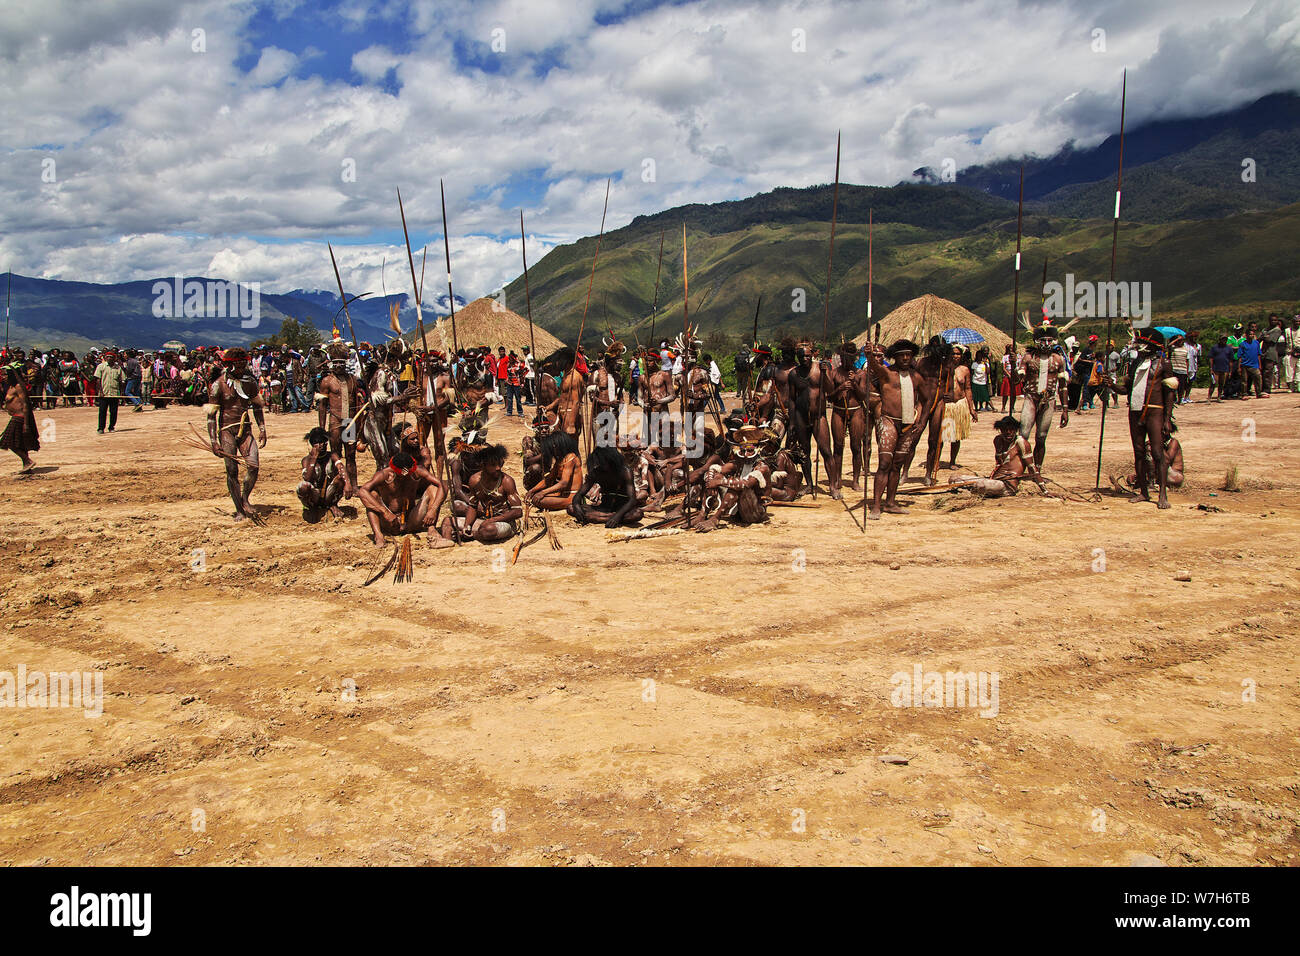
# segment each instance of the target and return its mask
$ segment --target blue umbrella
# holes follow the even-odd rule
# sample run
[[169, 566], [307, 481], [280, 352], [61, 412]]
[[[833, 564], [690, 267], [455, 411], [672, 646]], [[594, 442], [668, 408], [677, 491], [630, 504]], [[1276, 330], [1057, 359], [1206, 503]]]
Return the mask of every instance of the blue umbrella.
[[978, 343], [986, 341], [983, 335], [972, 329], [961, 327], [955, 327], [942, 331], [941, 336], [947, 343], [966, 345]]
[[1177, 336], [1185, 337], [1185, 332], [1182, 330], [1175, 327], [1163, 326], [1165, 327], [1156, 327], [1156, 331], [1160, 332], [1168, 339]]

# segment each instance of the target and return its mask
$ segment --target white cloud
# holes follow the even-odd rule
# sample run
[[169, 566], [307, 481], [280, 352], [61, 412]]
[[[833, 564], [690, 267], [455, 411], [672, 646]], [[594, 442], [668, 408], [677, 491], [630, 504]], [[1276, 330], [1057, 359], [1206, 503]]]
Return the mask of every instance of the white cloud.
[[[614, 176], [607, 230], [672, 205], [737, 198], [778, 186], [830, 182], [836, 130], [844, 131], [844, 181], [890, 184], [952, 156], [962, 166], [1024, 151], [1047, 155], [1071, 139], [1094, 144], [1117, 127], [1120, 71], [1129, 66], [1129, 122], [1229, 108], [1300, 83], [1300, 12], [1287, 0], [1174, 0], [1008, 4], [998, 2], [849, 4], [710, 0], [634, 12], [609, 0], [345, 4], [330, 14], [341, 32], [366, 44], [321, 80], [319, 51], [291, 52], [288, 36], [258, 51], [249, 42], [250, 5], [109, 0], [91, 4], [11, 2], [0, 8], [0, 188], [0, 259], [20, 272], [104, 282], [192, 271], [261, 281], [274, 290], [334, 285], [323, 240], [335, 241], [349, 287], [378, 290], [381, 258], [404, 264], [394, 190], [401, 185], [414, 242], [434, 241], [442, 275], [439, 177], [445, 178], [458, 293], [471, 297], [490, 291], [519, 272], [517, 209], [523, 189], [528, 223], [556, 242], [596, 232], [607, 177]], [[458, 51], [480, 58], [494, 71], [456, 70]], [[41, 182], [42, 159], [56, 160], [57, 183]], [[491, 52], [492, 29], [505, 29], [505, 52]], [[1094, 52], [1092, 30], [1106, 29], [1106, 52]], [[373, 42], [376, 22], [391, 28], [391, 42]], [[205, 30], [207, 52], [192, 51], [195, 28]], [[805, 31], [806, 52], [792, 49], [793, 30]], [[287, 18], [297, 4], [284, 0], [271, 12]], [[641, 179], [646, 159], [654, 159], [654, 182]], [[379, 86], [390, 76], [401, 88], [394, 96]]]

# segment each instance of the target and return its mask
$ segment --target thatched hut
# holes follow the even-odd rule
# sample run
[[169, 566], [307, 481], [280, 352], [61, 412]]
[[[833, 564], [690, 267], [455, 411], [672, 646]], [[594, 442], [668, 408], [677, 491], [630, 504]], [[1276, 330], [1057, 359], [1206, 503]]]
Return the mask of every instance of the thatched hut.
[[[500, 346], [520, 353], [522, 346], [530, 344], [528, 319], [502, 306], [494, 298], [484, 297], [470, 303], [456, 312], [456, 342], [463, 348], [487, 345], [494, 351]], [[450, 317], [440, 317], [436, 323], [426, 320], [426, 330], [430, 348], [449, 351], [452, 345], [452, 331]], [[543, 359], [565, 344], [538, 325], [534, 324], [533, 338], [536, 346], [536, 356]], [[408, 332], [403, 337], [418, 346], [418, 332]]]
[[[901, 304], [878, 322], [880, 326], [879, 338], [882, 345], [887, 346], [896, 339], [905, 338], [923, 345], [933, 336], [951, 328], [969, 328], [983, 336], [992, 356], [1000, 355], [1011, 341], [1009, 336], [975, 314], [954, 302], [931, 294], [926, 294]], [[854, 343], [860, 347], [868, 341], [868, 329], [854, 338]]]

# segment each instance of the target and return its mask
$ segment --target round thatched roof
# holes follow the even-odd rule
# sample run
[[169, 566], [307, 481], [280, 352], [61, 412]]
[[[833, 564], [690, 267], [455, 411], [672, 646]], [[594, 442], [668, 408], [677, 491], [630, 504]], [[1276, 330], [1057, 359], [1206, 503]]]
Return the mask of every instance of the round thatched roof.
[[[951, 328], [962, 327], [972, 329], [985, 337], [985, 344], [993, 355], [1000, 355], [1011, 341], [1009, 336], [967, 309], [949, 300], [930, 294], [926, 294], [903, 303], [879, 321], [881, 344], [885, 346], [898, 339], [905, 338], [923, 345], [933, 336]], [[868, 341], [868, 331], [864, 330], [853, 341], [859, 348]]]
[[[463, 348], [487, 345], [494, 351], [500, 346], [518, 352], [530, 343], [528, 319], [500, 305], [498, 301], [490, 297], [483, 297], [456, 311], [456, 342]], [[425, 322], [430, 348], [449, 351], [452, 345], [452, 329], [449, 317], [441, 317], [434, 323]], [[534, 324], [533, 336], [536, 346], [536, 357], [543, 359], [565, 344], [538, 325]], [[418, 339], [418, 334], [408, 333], [404, 336], [409, 342]]]

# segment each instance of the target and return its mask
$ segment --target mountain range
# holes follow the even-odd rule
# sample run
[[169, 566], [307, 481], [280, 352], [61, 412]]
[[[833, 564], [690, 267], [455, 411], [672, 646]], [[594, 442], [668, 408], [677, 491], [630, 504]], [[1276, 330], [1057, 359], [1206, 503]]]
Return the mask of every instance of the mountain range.
[[[1018, 180], [1022, 161], [1026, 172], [1019, 306], [1038, 302], [1045, 261], [1047, 278], [1104, 281], [1109, 277], [1118, 135], [1089, 149], [1069, 144], [1051, 157], [1016, 158], [964, 169], [949, 183], [925, 167], [892, 188], [840, 183], [827, 316], [827, 252], [833, 196], [832, 185], [779, 189], [735, 201], [681, 206], [644, 216], [603, 236], [584, 341], [590, 348], [609, 327], [626, 339], [673, 337], [683, 325], [682, 230], [686, 231], [692, 322], [702, 335], [749, 336], [760, 294], [759, 333], [764, 339], [787, 333], [818, 338], [855, 335], [865, 324], [868, 215], [873, 217], [872, 313], [878, 317], [914, 296], [934, 291], [1005, 329], [1011, 322]], [[1279, 93], [1217, 116], [1154, 121], [1125, 133], [1123, 201], [1115, 279], [1150, 283], [1156, 317], [1217, 308], [1300, 302], [1300, 95]], [[341, 301], [330, 291], [262, 293], [259, 326], [244, 329], [238, 319], [154, 317], [154, 279], [107, 285], [14, 276], [11, 339], [19, 344], [83, 349], [91, 344], [156, 346], [172, 338], [195, 344], [241, 344], [276, 332], [284, 315], [310, 320], [327, 335]], [[568, 342], [577, 337], [597, 238], [592, 235], [554, 248], [529, 268], [533, 315], [538, 324]], [[377, 342], [388, 335], [387, 304], [378, 296], [350, 304], [357, 337]], [[512, 306], [524, 300], [522, 276], [506, 285], [506, 299]], [[661, 233], [665, 237], [662, 273], [655, 287]], [[449, 310], [443, 295], [435, 311]]]

